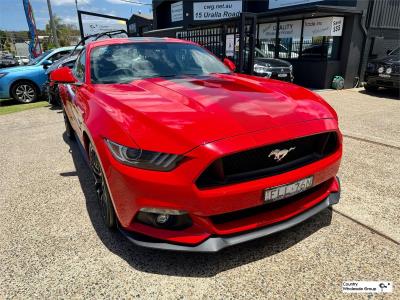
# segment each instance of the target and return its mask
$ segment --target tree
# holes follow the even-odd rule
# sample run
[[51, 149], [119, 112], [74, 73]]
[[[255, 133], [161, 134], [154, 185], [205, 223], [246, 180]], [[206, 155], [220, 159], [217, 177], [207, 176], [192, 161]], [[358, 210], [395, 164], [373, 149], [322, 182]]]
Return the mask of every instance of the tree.
[[1, 30], [0, 31], [0, 50], [3, 51], [11, 52], [11, 44], [6, 32]]
[[[60, 46], [70, 46], [74, 39], [72, 38], [75, 36], [79, 36], [80, 34], [79, 30], [77, 30], [75, 26], [71, 24], [69, 24], [63, 23], [61, 18], [55, 15], [54, 18], [54, 22], [56, 27], [58, 40], [59, 40]], [[50, 20], [46, 25], [45, 29], [46, 35], [51, 36], [52, 34], [50, 22]], [[45, 49], [49, 49], [54, 48], [54, 44], [53, 46], [50, 42], [48, 42], [43, 45]]]

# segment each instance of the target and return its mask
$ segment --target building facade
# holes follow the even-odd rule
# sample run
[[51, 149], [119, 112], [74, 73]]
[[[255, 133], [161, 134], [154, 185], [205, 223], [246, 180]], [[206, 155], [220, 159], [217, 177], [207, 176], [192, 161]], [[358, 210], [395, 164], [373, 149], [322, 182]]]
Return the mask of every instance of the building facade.
[[[222, 27], [240, 18], [241, 13], [250, 13], [256, 19], [255, 42], [256, 51], [260, 51], [270, 57], [282, 59], [290, 61], [294, 68], [295, 82], [308, 87], [317, 88], [330, 88], [333, 77], [337, 75], [342, 76], [345, 80], [345, 88], [351, 88], [363, 80], [363, 75], [369, 58], [385, 55], [388, 50], [392, 50], [399, 45], [400, 35], [400, 0], [286, 0], [200, 1], [196, 0], [178, 1], [153, 0], [153, 22], [154, 30], [144, 34], [150, 36], [177, 36], [182, 37], [185, 31], [208, 26]], [[196, 41], [207, 46], [207, 39]]]
[[130, 18], [127, 23], [128, 28], [128, 32], [130, 36], [143, 36], [144, 33], [153, 29], [153, 16], [148, 14], [141, 13], [139, 14], [133, 14]]

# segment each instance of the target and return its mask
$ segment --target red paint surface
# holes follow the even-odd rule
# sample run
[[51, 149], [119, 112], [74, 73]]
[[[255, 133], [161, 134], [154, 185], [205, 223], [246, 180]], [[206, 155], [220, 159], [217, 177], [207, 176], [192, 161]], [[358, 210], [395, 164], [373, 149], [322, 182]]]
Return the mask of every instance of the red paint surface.
[[[86, 46], [86, 81], [81, 87], [71, 86], [72, 95], [65, 85], [59, 85], [61, 97], [67, 114], [82, 143], [86, 143], [83, 136], [87, 135], [95, 146], [105, 172], [116, 212], [121, 225], [126, 229], [168, 241], [189, 244], [197, 244], [212, 235], [232, 234], [261, 227], [290, 218], [310, 208], [338, 189], [335, 177], [338, 170], [342, 153], [341, 139], [336, 113], [321, 97], [304, 88], [289, 83], [245, 75], [227, 74], [169, 79], [154, 78], [134, 81], [128, 84], [112, 84], [106, 85], [90, 83], [90, 51], [100, 45], [119, 43], [132, 43], [130, 39], [109, 39], [91, 43]], [[222, 187], [199, 190], [194, 183], [203, 170], [218, 157], [253, 148], [314, 134], [326, 131], [337, 131], [340, 138], [340, 145], [334, 153], [325, 158], [298, 169], [278, 175]], [[262, 205], [264, 189], [296, 181], [310, 175], [314, 175], [314, 185], [325, 182], [318, 191], [311, 195], [275, 211], [260, 214], [238, 221], [216, 226], [209, 220], [210, 216]], [[149, 150], [177, 154], [184, 154], [187, 158], [175, 169], [169, 172], [149, 171], [123, 165], [115, 160], [104, 143], [104, 137], [124, 145]], [[173, 231], [152, 228], [134, 221], [135, 215], [141, 207], [154, 207], [176, 209], [188, 211], [194, 222], [193, 226], [185, 230]], [[170, 42], [184, 42], [174, 39], [165, 39]]]

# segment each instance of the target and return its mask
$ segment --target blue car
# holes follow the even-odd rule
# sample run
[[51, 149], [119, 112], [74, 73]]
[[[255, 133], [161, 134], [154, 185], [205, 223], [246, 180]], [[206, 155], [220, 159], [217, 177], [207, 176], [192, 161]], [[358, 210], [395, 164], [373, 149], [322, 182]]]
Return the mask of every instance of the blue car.
[[22, 103], [29, 103], [34, 101], [43, 93], [42, 88], [47, 79], [46, 70], [52, 63], [58, 60], [62, 57], [72, 52], [75, 47], [64, 47], [46, 51], [41, 55], [33, 60], [26, 66], [13, 67], [0, 69], [0, 99], [5, 98], [13, 98]]

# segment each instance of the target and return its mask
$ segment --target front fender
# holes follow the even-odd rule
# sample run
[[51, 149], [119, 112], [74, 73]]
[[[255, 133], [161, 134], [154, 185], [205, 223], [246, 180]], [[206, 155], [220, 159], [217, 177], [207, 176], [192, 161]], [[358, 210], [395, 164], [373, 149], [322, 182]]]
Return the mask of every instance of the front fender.
[[47, 79], [44, 68], [43, 70], [37, 70], [26, 73], [22, 73], [22, 74], [19, 73], [15, 74], [11, 73], [6, 75], [1, 79], [4, 79], [9, 76], [8, 82], [8, 86], [9, 92], [14, 83], [18, 81], [25, 80], [33, 82], [37, 87], [41, 94], [42, 88]]

